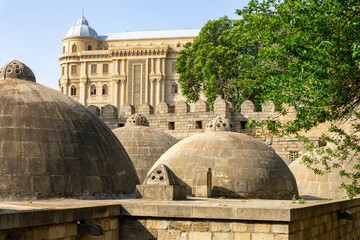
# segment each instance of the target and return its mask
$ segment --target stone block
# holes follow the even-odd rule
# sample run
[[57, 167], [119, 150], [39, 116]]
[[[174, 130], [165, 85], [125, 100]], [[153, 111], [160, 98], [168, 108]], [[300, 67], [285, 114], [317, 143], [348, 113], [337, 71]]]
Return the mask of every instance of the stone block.
[[190, 111], [190, 107], [188, 103], [181, 101], [177, 102], [175, 104], [175, 113], [188, 113]]
[[156, 107], [156, 112], [159, 114], [165, 114], [169, 113], [169, 105], [165, 102], [159, 102], [157, 106]]
[[49, 233], [49, 239], [53, 239], [64, 238], [65, 236], [65, 225], [56, 225], [54, 226], [50, 226], [48, 231]]
[[153, 107], [150, 105], [146, 103], [142, 103], [144, 104], [141, 104], [138, 108], [136, 112], [142, 114], [153, 114]]
[[49, 237], [48, 231], [48, 227], [36, 227], [38, 228], [34, 228], [33, 233], [33, 239], [48, 239]]
[[135, 113], [135, 109], [134, 106], [133, 106], [129, 104], [125, 104], [121, 107], [120, 114], [122, 115], [129, 116]]
[[271, 233], [252, 233], [252, 240], [274, 240], [275, 238], [275, 236]]
[[77, 234], [77, 227], [78, 227], [77, 223], [73, 223], [69, 224], [66, 224], [66, 233], [65, 233], [67, 237], [76, 236]]
[[96, 116], [100, 116], [100, 108], [94, 105], [89, 105], [87, 108], [90, 112]]
[[171, 229], [178, 230], [184, 232], [190, 232], [192, 227], [192, 222], [190, 221], [171, 221], [170, 224], [169, 228]]
[[214, 232], [229, 232], [231, 229], [230, 222], [212, 222], [211, 225], [211, 231]]
[[202, 100], [198, 100], [195, 104], [194, 108], [195, 112], [208, 112], [209, 110], [209, 104], [206, 102]]
[[210, 229], [210, 222], [194, 222], [193, 225], [193, 229], [194, 231], [203, 232], [208, 232]]
[[269, 224], [254, 224], [254, 232], [267, 233], [269, 233], [271, 229], [271, 225]]
[[162, 220], [150, 219], [146, 221], [146, 228], [149, 229], [154, 229], [163, 230], [168, 229], [169, 223], [167, 220]]
[[119, 221], [116, 217], [115, 219], [110, 219], [109, 224], [110, 230], [117, 230], [119, 227]]
[[186, 199], [186, 186], [178, 185], [172, 185], [168, 186], [164, 185], [137, 185], [136, 188], [136, 197], [139, 198], [149, 199], [162, 200], [175, 200]]
[[234, 233], [234, 240], [251, 240], [251, 233]]
[[208, 232], [191, 232], [190, 236], [190, 240], [212, 240], [212, 233]]
[[213, 233], [213, 237], [212, 240], [233, 240], [233, 235], [232, 235], [228, 233], [222, 233], [216, 232], [218, 233]]

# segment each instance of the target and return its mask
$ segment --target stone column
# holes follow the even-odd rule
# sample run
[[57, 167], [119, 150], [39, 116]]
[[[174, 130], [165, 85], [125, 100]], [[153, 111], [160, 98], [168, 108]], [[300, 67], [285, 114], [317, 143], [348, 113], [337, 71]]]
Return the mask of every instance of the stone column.
[[115, 104], [114, 105], [118, 108], [116, 109], [120, 109], [119, 106], [119, 80], [116, 79], [114, 82], [114, 90], [115, 94], [114, 99]]
[[157, 92], [156, 101], [156, 105], [160, 102], [161, 90], [161, 79], [157, 79], [157, 89], [156, 94]]
[[114, 60], [114, 62], [113, 62], [115, 66], [114, 65], [115, 69], [114, 68], [116, 75], [119, 75], [119, 61], [121, 60]]
[[150, 79], [151, 83], [150, 81], [150, 104], [154, 109], [154, 83], [155, 79]]
[[161, 74], [161, 59], [157, 59], [157, 68], [156, 72], [157, 74]]
[[120, 71], [121, 75], [125, 75], [125, 63], [126, 59], [122, 59], [121, 62], [121, 70]]
[[126, 80], [121, 80], [121, 95], [120, 99], [121, 101], [120, 103], [121, 107], [125, 104], [126, 100], [125, 96], [126, 94], [125, 90], [126, 84]]
[[151, 58], [151, 70], [150, 74], [154, 74], [154, 58]]

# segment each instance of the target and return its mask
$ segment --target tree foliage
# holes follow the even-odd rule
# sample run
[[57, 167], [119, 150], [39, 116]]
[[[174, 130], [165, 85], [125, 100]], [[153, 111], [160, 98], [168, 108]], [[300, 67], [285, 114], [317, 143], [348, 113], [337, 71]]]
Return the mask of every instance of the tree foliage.
[[[320, 123], [339, 120], [352, 116], [359, 117], [358, 111], [360, 102], [360, 2], [355, 0], [265, 0], [261, 2], [257, 0], [251, 0], [246, 8], [236, 11], [241, 20], [230, 20], [225, 17], [206, 24], [192, 45], [188, 44], [178, 57], [177, 69], [180, 74], [180, 84], [188, 100], [196, 101], [204, 83], [206, 96], [210, 103], [221, 94], [228, 100], [239, 106], [244, 99], [249, 99], [257, 104], [261, 104], [268, 100], [272, 100], [278, 108], [285, 102], [296, 109], [296, 119], [283, 124], [268, 122], [268, 129], [277, 134], [296, 134], [302, 130], [309, 130]], [[360, 152], [359, 140], [357, 135], [360, 125], [354, 123], [351, 135], [335, 126], [328, 130], [349, 139], [338, 150], [344, 157], [348, 151], [346, 147]], [[350, 197], [360, 192], [357, 180], [360, 174], [355, 168], [351, 174], [342, 173], [353, 180], [352, 184], [343, 186], [348, 192]], [[327, 135], [322, 139], [330, 141]], [[309, 165], [315, 161], [308, 160]]]

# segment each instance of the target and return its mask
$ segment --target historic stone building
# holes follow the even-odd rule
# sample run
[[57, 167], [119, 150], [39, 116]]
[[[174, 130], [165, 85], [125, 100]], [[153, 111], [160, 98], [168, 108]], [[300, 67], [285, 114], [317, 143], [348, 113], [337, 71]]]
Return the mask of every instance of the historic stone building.
[[174, 107], [176, 101], [184, 100], [177, 82], [178, 78], [175, 69], [175, 63], [178, 53], [183, 47], [185, 43], [193, 41], [194, 37], [198, 35], [199, 30], [184, 29], [178, 30], [136, 31], [100, 35], [90, 26], [85, 18], [81, 17], [75, 26], [71, 27], [62, 41], [62, 53], [59, 58], [61, 67], [61, 76], [59, 80], [60, 91], [78, 101], [85, 106], [94, 105], [102, 109], [109, 103], [119, 109], [126, 103], [132, 105], [137, 110], [141, 104], [148, 104], [155, 112], [159, 103], [166, 103]]

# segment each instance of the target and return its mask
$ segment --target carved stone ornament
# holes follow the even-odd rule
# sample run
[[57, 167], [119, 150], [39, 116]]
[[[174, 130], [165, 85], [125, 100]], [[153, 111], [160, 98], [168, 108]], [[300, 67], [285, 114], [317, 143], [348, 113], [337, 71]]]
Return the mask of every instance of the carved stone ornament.
[[206, 132], [213, 131], [235, 131], [235, 129], [233, 125], [229, 119], [221, 116], [217, 116], [208, 123], [205, 130]]
[[145, 180], [144, 184], [151, 185], [180, 185], [178, 180], [174, 173], [165, 165], [163, 164], [161, 164], [149, 174]]
[[126, 122], [126, 126], [140, 126], [138, 125], [145, 126], [149, 126], [149, 123], [145, 116], [144, 116], [141, 114], [134, 114], [132, 115], [128, 118]]
[[0, 80], [11, 79], [17, 79], [29, 81], [34, 82], [36, 82], [35, 76], [31, 69], [21, 62], [16, 60], [14, 60], [4, 66], [0, 69]]

